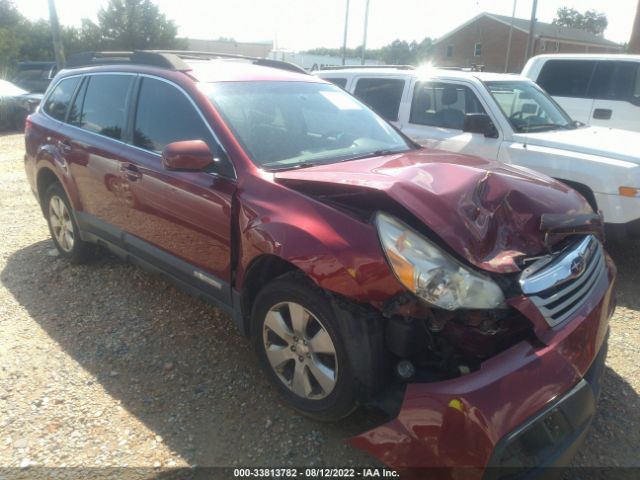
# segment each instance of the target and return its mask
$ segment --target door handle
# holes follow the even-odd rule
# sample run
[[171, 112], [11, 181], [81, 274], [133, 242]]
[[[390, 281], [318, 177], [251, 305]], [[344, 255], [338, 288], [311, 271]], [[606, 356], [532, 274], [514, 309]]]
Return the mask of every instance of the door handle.
[[125, 176], [128, 180], [133, 181], [137, 181], [141, 179], [142, 175], [137, 166], [133, 164], [129, 163], [125, 163], [120, 166], [120, 170]]
[[65, 153], [69, 153], [72, 149], [71, 145], [68, 140], [59, 140], [57, 143], [58, 148], [61, 152]]
[[600, 119], [607, 120], [611, 119], [612, 115], [612, 110], [610, 109], [594, 109], [593, 114], [593, 118], [596, 119]]

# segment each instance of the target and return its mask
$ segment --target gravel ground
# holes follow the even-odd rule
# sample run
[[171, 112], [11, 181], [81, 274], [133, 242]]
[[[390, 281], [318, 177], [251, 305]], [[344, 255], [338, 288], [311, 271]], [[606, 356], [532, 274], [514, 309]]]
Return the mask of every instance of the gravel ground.
[[[22, 166], [23, 140], [21, 135], [0, 135], [0, 273], [0, 466], [6, 475], [32, 477], [39, 471], [49, 478], [54, 470], [41, 470], [36, 467], [100, 467], [91, 476], [122, 478], [122, 470], [111, 471], [102, 467], [130, 467], [127, 477], [154, 477], [157, 470], [185, 466], [238, 466], [379, 465], [365, 454], [344, 445], [343, 440], [373, 426], [377, 419], [369, 412], [360, 412], [338, 424], [322, 424], [306, 419], [284, 406], [261, 374], [248, 342], [237, 334], [227, 316], [175, 289], [169, 282], [106, 255], [87, 266], [73, 266], [54, 256], [46, 225], [27, 184]], [[639, 466], [640, 426], [639, 324], [640, 316], [640, 243], [629, 243], [609, 246], [619, 268], [618, 305], [611, 327], [610, 348], [600, 408], [586, 442], [574, 462], [578, 466]]]

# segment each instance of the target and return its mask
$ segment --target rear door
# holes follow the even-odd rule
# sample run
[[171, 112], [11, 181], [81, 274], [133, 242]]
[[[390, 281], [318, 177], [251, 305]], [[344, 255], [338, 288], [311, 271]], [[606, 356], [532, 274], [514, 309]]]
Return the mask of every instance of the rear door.
[[[130, 220], [126, 238], [127, 248], [138, 256], [151, 261], [173, 275], [206, 291], [211, 295], [226, 303], [230, 301], [231, 230], [231, 205], [236, 186], [234, 170], [224, 151], [194, 102], [180, 87], [163, 79], [141, 75], [133, 108], [131, 137], [122, 154], [121, 168], [131, 197], [127, 205], [127, 214]], [[160, 154], [167, 144], [184, 140], [202, 140], [207, 143], [216, 161], [215, 166], [207, 171], [168, 171], [163, 166]]]
[[116, 244], [121, 244], [122, 232], [130, 227], [126, 209], [126, 201], [121, 192], [120, 154], [123, 147], [123, 134], [126, 130], [127, 112], [135, 78], [135, 74], [123, 74], [101, 73], [86, 76], [77, 92], [68, 114], [67, 123], [63, 128], [66, 138], [63, 147], [66, 151], [65, 155], [76, 183], [83, 211], [77, 215], [82, 229], [96, 234]]
[[542, 88], [548, 92], [573, 119], [588, 124], [592, 124], [593, 98], [589, 96], [588, 90], [596, 65], [595, 60], [567, 60], [549, 60], [545, 62], [536, 81]]
[[590, 87], [590, 94], [594, 99], [591, 115], [590, 123], [594, 125], [640, 131], [640, 63], [627, 61], [602, 61], [597, 63], [595, 71]]
[[[490, 138], [478, 133], [463, 132], [463, 127], [466, 114], [488, 114], [479, 98], [470, 87], [457, 82], [445, 81], [416, 81], [414, 85], [408, 121], [402, 129], [403, 133], [424, 146], [456, 152], [472, 154], [491, 159], [496, 159], [502, 138]], [[498, 127], [497, 122], [493, 118], [494, 124]]]
[[403, 128], [399, 119], [400, 105], [403, 99], [407, 86], [408, 81], [407, 78], [390, 76], [359, 76], [354, 78], [353, 84], [351, 88], [354, 96], [367, 105], [382, 117], [399, 128]]

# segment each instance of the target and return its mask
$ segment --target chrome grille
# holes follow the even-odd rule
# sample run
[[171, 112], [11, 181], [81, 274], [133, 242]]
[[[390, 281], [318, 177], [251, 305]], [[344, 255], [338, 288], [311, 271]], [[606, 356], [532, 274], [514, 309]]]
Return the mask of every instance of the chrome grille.
[[606, 273], [605, 259], [601, 243], [594, 237], [589, 235], [576, 242], [559, 254], [552, 256], [543, 257], [524, 270], [520, 277], [519, 282], [522, 290], [538, 308], [550, 326], [556, 326], [569, 318], [578, 310], [595, 286], [599, 278]]

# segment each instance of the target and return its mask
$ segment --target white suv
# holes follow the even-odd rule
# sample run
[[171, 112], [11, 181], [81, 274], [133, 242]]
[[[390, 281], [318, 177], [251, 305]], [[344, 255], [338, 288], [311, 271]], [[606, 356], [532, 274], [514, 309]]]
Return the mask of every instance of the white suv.
[[394, 68], [349, 68], [319, 71], [317, 75], [346, 89], [420, 144], [434, 148], [475, 155], [533, 169], [565, 182], [580, 192], [596, 210], [601, 210], [612, 232], [620, 236], [640, 236], [640, 152], [636, 149], [640, 142], [640, 133], [587, 126], [575, 121], [535, 83], [523, 76], [437, 69], [418, 70]]
[[573, 118], [586, 124], [640, 131], [640, 55], [596, 54], [555, 54], [551, 55], [541, 55], [531, 58], [525, 66], [522, 74], [536, 82], [552, 96]]

